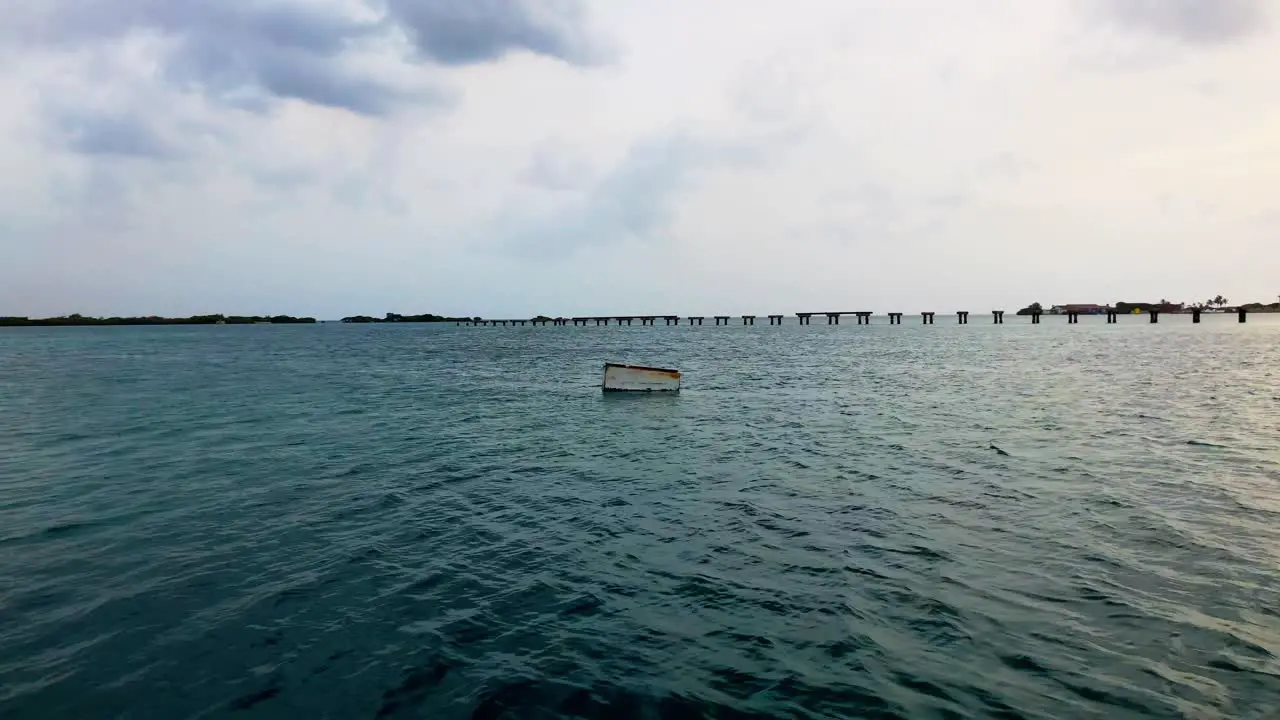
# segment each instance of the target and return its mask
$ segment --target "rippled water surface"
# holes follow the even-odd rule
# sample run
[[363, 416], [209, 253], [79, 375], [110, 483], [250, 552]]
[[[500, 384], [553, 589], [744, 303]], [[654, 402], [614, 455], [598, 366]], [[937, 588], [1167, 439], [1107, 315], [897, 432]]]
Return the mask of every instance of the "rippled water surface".
[[[841, 326], [501, 328], [382, 326], [13, 329], [0, 332], [0, 718], [332, 717], [521, 718], [1274, 718], [1280, 716], [1280, 316], [1191, 320], [1175, 316], [1108, 326], [1099, 318], [970, 324]], [[686, 373], [680, 396], [602, 396], [597, 383], [604, 360], [675, 365]]]

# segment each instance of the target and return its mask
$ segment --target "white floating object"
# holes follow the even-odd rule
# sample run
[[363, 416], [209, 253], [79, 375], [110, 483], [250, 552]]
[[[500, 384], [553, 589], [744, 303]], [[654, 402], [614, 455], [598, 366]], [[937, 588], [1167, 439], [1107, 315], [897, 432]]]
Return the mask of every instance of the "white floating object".
[[605, 363], [602, 388], [604, 392], [678, 392], [681, 385], [681, 374], [678, 370], [612, 363]]

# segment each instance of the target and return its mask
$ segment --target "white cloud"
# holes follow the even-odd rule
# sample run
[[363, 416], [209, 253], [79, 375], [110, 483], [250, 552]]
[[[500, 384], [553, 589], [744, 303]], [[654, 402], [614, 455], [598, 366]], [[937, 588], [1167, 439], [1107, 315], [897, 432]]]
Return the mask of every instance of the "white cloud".
[[[563, 0], [399, 0], [380, 7], [362, 2], [61, 0], [25, 6], [0, 33], [0, 154], [0, 254], [0, 314], [92, 313], [289, 312], [327, 316], [394, 311], [511, 315], [604, 312], [786, 312], [815, 307], [918, 310], [1148, 297], [1272, 297], [1274, 189], [1279, 109], [1266, 68], [1280, 66], [1280, 45], [1263, 2], [1105, 0], [864, 2], [752, 0], [732, 4], [667, 0], [586, 4]], [[1208, 241], [1233, 251], [1204, 253]]]

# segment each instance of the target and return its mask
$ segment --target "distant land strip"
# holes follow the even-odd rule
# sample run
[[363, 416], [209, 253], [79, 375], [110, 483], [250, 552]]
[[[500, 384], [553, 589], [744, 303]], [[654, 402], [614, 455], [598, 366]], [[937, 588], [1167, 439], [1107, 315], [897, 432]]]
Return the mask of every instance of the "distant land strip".
[[[296, 317], [287, 315], [251, 316], [213, 314], [176, 318], [153, 316], [121, 317], [97, 317], [72, 314], [58, 317], [34, 318], [22, 316], [0, 316], [0, 327], [115, 326], [194, 325], [297, 324], [313, 324], [322, 322], [313, 317]], [[1118, 302], [1113, 305], [1057, 306], [1043, 310], [1039, 302], [1016, 311], [1015, 315], [1101, 314], [1114, 311], [1120, 314], [1141, 313], [1190, 313], [1194, 311], [1221, 312], [1280, 313], [1280, 303], [1247, 303], [1236, 306], [1226, 306], [1226, 301], [1219, 297], [1218, 301], [1190, 304], [1161, 302], [1157, 303], [1136, 303]], [[479, 317], [456, 317], [432, 314], [409, 314], [387, 313], [382, 317], [357, 315], [341, 318], [340, 323], [460, 323], [519, 322], [546, 323], [571, 320], [540, 315], [525, 319], [492, 321]], [[622, 318], [668, 318], [677, 316], [627, 316]], [[845, 312], [840, 315], [870, 314]], [[590, 315], [587, 319], [602, 319]]]
[[76, 314], [66, 316], [39, 318], [0, 316], [0, 327], [12, 327], [35, 326], [40, 327], [63, 326], [124, 326], [179, 325], [310, 324], [316, 323], [317, 319], [310, 317], [296, 317], [284, 315], [268, 316], [202, 315], [183, 318], [168, 318], [155, 316], [135, 317], [90, 317]]

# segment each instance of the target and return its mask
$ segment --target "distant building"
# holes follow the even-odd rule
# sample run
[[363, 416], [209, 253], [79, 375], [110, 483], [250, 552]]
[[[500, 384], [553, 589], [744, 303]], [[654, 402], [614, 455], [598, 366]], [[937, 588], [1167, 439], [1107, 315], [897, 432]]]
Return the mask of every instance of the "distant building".
[[1092, 304], [1068, 304], [1063, 306], [1062, 313], [1069, 313], [1093, 315], [1105, 314], [1108, 310], [1107, 306]]

